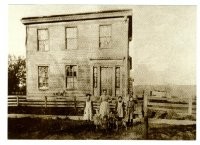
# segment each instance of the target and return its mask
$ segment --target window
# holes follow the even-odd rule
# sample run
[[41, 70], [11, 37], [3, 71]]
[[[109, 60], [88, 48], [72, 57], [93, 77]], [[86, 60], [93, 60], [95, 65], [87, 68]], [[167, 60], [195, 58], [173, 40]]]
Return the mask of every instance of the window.
[[115, 76], [115, 86], [116, 88], [120, 88], [120, 67], [116, 67]]
[[111, 25], [102, 25], [101, 27], [100, 25], [99, 32], [99, 47], [102, 48], [111, 48]]
[[48, 39], [49, 39], [48, 36], [48, 29], [39, 29], [37, 34], [38, 36], [38, 51], [48, 51], [49, 49], [49, 45], [48, 42], [49, 44]]
[[70, 66], [66, 66], [66, 88], [69, 89], [76, 89], [77, 87], [77, 66], [73, 65], [68, 65]]
[[96, 88], [97, 88], [97, 67], [94, 67], [93, 72], [93, 87]]
[[75, 27], [69, 27], [71, 28], [66, 28], [66, 49], [73, 50], [73, 49], [77, 49], [77, 28]]
[[38, 69], [38, 88], [41, 89], [48, 89], [48, 85], [49, 87], [48, 82], [48, 66], [39, 66]]

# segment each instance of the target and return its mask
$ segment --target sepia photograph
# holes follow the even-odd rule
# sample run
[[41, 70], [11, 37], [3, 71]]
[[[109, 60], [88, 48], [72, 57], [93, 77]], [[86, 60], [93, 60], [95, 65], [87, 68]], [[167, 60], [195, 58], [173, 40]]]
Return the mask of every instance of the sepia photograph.
[[105, 140], [196, 140], [196, 96], [196, 24], [197, 6], [193, 5], [82, 5], [72, 5], [68, 4], [50, 5], [45, 4], [41, 5], [13, 5], [8, 6], [8, 83], [7, 106], [8, 110], [7, 125], [7, 140]]

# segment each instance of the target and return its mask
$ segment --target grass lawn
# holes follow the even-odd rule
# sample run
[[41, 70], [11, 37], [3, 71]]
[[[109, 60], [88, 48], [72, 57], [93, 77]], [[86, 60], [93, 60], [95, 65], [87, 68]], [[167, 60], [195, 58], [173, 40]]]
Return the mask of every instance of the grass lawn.
[[[102, 130], [95, 130], [95, 126], [91, 123], [88, 123], [84, 121], [79, 120], [59, 119], [60, 118], [54, 119], [28, 118], [8, 118], [8, 139], [55, 139], [59, 140], [66, 139], [72, 140], [85, 139], [97, 139], [114, 140], [118, 140], [120, 139], [125, 140], [129, 139], [139, 140], [144, 139], [144, 125], [140, 123], [134, 125], [134, 127], [129, 127], [127, 131], [121, 127], [118, 132], [112, 131], [106, 132]], [[157, 125], [150, 125], [149, 132], [149, 139], [161, 140], [165, 139], [170, 140], [170, 139], [177, 140], [183, 140], [181, 139], [190, 140], [194, 140], [196, 137], [196, 126], [194, 125], [187, 126]]]

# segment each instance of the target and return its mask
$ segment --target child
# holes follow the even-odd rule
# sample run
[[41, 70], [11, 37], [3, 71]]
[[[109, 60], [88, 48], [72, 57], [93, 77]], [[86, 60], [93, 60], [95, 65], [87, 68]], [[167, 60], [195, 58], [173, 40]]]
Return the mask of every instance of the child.
[[87, 121], [91, 121], [92, 119], [92, 117], [93, 113], [92, 115], [93, 105], [91, 99], [91, 94], [86, 94], [86, 101], [85, 106], [83, 119]]
[[128, 101], [127, 102], [127, 110], [128, 124], [131, 125], [133, 124], [133, 117], [135, 109], [135, 103], [132, 96], [130, 96]]
[[98, 109], [96, 109], [96, 113], [93, 118], [94, 124], [96, 127], [96, 131], [101, 125], [101, 116]]
[[121, 121], [124, 117], [125, 116], [124, 109], [125, 106], [123, 100], [122, 101], [122, 96], [119, 96], [118, 101], [116, 105], [117, 116], [118, 116], [119, 121]]
[[110, 110], [109, 101], [108, 103], [109, 97], [108, 98], [107, 94], [106, 90], [103, 90], [103, 93], [100, 97], [100, 101], [101, 101], [100, 105], [99, 112], [100, 113], [102, 118], [109, 115]]

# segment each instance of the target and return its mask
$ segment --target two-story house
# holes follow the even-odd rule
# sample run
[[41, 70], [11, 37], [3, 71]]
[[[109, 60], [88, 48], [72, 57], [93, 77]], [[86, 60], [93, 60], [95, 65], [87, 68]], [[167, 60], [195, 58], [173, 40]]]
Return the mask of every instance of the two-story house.
[[85, 93], [90, 93], [94, 96], [100, 96], [103, 90], [107, 90], [107, 93], [113, 97], [121, 95], [125, 97], [128, 94], [129, 78], [131, 66], [131, 58], [129, 55], [129, 43], [132, 38], [132, 10], [115, 10], [111, 11], [105, 11], [89, 13], [84, 13], [64, 15], [57, 15], [38, 17], [32, 17], [22, 18], [22, 22], [26, 27], [26, 53], [27, 81], [26, 79], [27, 87], [27, 97], [32, 97], [37, 98], [45, 95], [49, 96], [57, 92], [64, 91], [67, 96], [75, 96], [80, 97], [85, 96]]

